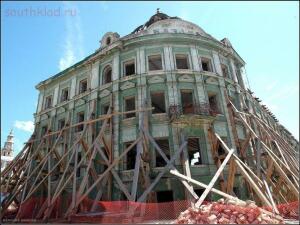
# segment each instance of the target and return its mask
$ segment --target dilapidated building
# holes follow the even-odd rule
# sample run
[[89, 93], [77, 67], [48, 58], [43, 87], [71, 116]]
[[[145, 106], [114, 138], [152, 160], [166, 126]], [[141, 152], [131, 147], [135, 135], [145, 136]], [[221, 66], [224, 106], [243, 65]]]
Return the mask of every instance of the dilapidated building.
[[[246, 86], [243, 70], [245, 63], [227, 38], [217, 40], [197, 25], [176, 17], [171, 17], [159, 11], [144, 24], [138, 27], [131, 33], [123, 37], [115, 32], [108, 32], [102, 37], [99, 48], [93, 53], [74, 65], [38, 84], [39, 98], [35, 119], [35, 130], [32, 139], [28, 142], [33, 149], [38, 148], [38, 157], [32, 161], [31, 172], [38, 165], [35, 178], [40, 169], [42, 174], [36, 182], [33, 177], [29, 182], [35, 182], [33, 187], [26, 183], [22, 201], [32, 196], [47, 196], [54, 201], [59, 194], [73, 198], [74, 208], [81, 199], [80, 195], [98, 200], [122, 200], [160, 202], [188, 199], [196, 195], [200, 196], [204, 189], [179, 180], [166, 171], [172, 168], [207, 185], [226, 156], [227, 152], [221, 144], [216, 144], [215, 132], [228, 147], [233, 149], [243, 162], [253, 168], [268, 168], [265, 150], [260, 150], [260, 142], [252, 136], [237, 112], [253, 115], [267, 129], [271, 129], [275, 136], [280, 134], [282, 142], [294, 143], [289, 146], [289, 151], [299, 150], [299, 144], [259, 100]], [[253, 195], [239, 171], [230, 175], [232, 164], [226, 167], [215, 188], [243, 199], [249, 198]], [[252, 121], [247, 120], [255, 134], [271, 148], [275, 148], [262, 128]], [[206, 199], [217, 199], [218, 195], [212, 193]], [[43, 173], [48, 174], [43, 180]]]

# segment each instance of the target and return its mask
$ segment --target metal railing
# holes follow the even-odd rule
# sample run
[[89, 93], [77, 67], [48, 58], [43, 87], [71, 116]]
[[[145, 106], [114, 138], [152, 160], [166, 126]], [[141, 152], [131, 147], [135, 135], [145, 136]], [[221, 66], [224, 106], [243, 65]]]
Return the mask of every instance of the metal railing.
[[168, 114], [169, 118], [177, 118], [181, 116], [182, 115], [196, 115], [211, 116], [215, 116], [220, 113], [218, 109], [216, 107], [212, 107], [207, 103], [201, 103], [199, 104], [186, 104], [181, 107], [180, 105], [170, 105], [168, 110]]

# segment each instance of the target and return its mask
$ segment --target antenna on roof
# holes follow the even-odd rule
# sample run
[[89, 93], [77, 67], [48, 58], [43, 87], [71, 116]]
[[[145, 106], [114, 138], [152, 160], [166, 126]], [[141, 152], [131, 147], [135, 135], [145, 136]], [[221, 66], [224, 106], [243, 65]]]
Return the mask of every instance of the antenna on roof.
[[160, 8], [157, 8], [157, 14], [161, 12], [160, 11], [159, 12]]

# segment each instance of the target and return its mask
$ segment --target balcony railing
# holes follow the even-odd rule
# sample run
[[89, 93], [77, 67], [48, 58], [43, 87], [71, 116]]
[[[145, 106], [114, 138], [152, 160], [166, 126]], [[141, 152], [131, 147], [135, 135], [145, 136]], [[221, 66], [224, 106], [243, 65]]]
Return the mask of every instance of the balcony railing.
[[216, 107], [212, 107], [207, 103], [201, 103], [199, 104], [195, 104], [185, 105], [182, 107], [178, 105], [170, 105], [169, 108], [168, 112], [169, 118], [178, 118], [182, 115], [196, 115], [211, 116], [215, 116], [220, 113], [218, 109]]

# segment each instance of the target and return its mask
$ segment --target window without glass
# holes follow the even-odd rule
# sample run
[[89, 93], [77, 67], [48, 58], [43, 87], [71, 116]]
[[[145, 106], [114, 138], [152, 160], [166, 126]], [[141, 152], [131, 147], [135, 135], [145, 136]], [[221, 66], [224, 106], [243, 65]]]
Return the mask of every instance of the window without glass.
[[153, 56], [149, 56], [148, 59], [149, 71], [162, 70], [162, 60], [161, 55], [151, 55]]
[[152, 107], [154, 107], [153, 111], [151, 112], [154, 114], [160, 113], [164, 113], [166, 112], [165, 105], [165, 97], [164, 92], [151, 92], [151, 103]]
[[69, 89], [68, 88], [64, 88], [61, 93], [61, 102], [67, 101], [69, 96]]
[[179, 69], [189, 69], [188, 56], [184, 54], [176, 54], [176, 68]]
[[106, 42], [106, 43], [108, 46], [111, 42], [111, 38], [109, 37], [107, 37]]
[[[77, 115], [77, 123], [80, 123], [84, 121], [84, 112], [79, 112]], [[83, 130], [84, 126], [84, 124], [81, 124], [77, 126], [77, 130], [76, 131], [78, 132]]]
[[182, 108], [183, 114], [190, 114], [194, 113], [194, 109], [193, 98], [192, 90], [181, 90], [181, 94]]
[[[169, 145], [169, 141], [166, 137], [166, 139], [159, 139], [155, 140], [158, 145], [160, 148], [164, 153], [169, 160], [170, 158], [170, 152]], [[156, 167], [163, 167], [167, 164], [163, 158], [157, 150], [155, 150], [156, 158]]]
[[173, 191], [157, 191], [156, 194], [157, 198], [157, 202], [169, 202], [174, 201], [173, 195]]
[[226, 65], [222, 64], [221, 63], [221, 67], [223, 75], [223, 76], [228, 78], [229, 77], [228, 68]]
[[45, 109], [51, 108], [52, 106], [52, 94], [51, 96], [47, 96], [45, 100]]
[[[78, 154], [77, 159], [77, 163], [78, 165], [81, 160], [82, 159], [81, 152], [76, 153]], [[81, 168], [79, 167], [76, 171], [76, 177], [80, 177], [81, 173]]]
[[187, 146], [188, 154], [190, 165], [198, 165], [202, 164], [202, 161], [200, 151], [199, 139], [197, 138], [188, 138], [188, 144]]
[[101, 110], [102, 115], [103, 115], [107, 114], [109, 107], [109, 103], [102, 105]]
[[106, 84], [111, 82], [112, 80], [112, 71], [111, 66], [106, 66], [104, 70], [103, 71], [103, 84]]
[[204, 71], [208, 71], [212, 72], [212, 67], [211, 60], [207, 58], [202, 57], [201, 59], [202, 69]]
[[65, 125], [65, 119], [62, 119], [58, 121], [58, 130], [61, 130]]
[[208, 95], [210, 108], [212, 112], [216, 113], [220, 113], [218, 105], [217, 96], [216, 94], [210, 94]]
[[[130, 170], [135, 168], [136, 152], [136, 146], [137, 145], [133, 146], [131, 150], [126, 154], [126, 158], [125, 162], [126, 166], [126, 170]], [[133, 142], [128, 142], [126, 143], [125, 144], [125, 148], [124, 150], [128, 148], [132, 143]]]
[[83, 79], [85, 80], [81, 80], [79, 84], [79, 94], [83, 93], [87, 91], [87, 79]]
[[[135, 110], [135, 97], [128, 97], [130, 98], [125, 98], [124, 102], [125, 106], [125, 112], [131, 111]], [[129, 113], [124, 115], [126, 119], [127, 118], [135, 117], [135, 112], [131, 113]]]
[[41, 137], [42, 137], [46, 134], [47, 130], [47, 126], [43, 126], [41, 129]]
[[135, 74], [135, 64], [134, 60], [131, 60], [124, 63], [124, 70], [125, 76], [127, 76]]

